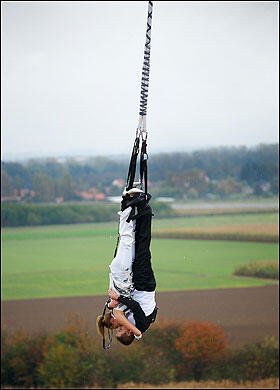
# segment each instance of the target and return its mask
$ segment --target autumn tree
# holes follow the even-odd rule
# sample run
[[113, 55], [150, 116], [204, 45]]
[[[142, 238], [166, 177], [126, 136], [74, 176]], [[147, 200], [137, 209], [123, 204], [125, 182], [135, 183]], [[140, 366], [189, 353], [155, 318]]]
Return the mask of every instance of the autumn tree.
[[226, 346], [226, 338], [223, 329], [210, 323], [204, 322], [193, 321], [182, 326], [180, 330], [180, 336], [176, 339], [175, 344], [176, 349], [182, 352], [185, 360], [182, 364], [182, 370], [190, 371], [193, 373], [196, 380], [200, 380], [203, 372], [207, 365], [222, 354]]

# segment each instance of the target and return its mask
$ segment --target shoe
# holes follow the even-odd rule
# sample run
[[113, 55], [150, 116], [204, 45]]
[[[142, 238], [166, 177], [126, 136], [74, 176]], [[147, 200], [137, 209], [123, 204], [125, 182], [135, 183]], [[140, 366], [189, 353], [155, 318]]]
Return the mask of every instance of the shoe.
[[128, 193], [130, 194], [142, 191], [143, 192], [139, 187], [140, 187], [141, 183], [142, 182], [133, 182], [132, 188], [128, 191], [127, 191], [125, 186], [122, 196], [124, 196]]
[[137, 208], [138, 212], [147, 206], [152, 196], [149, 194], [146, 195], [143, 191], [142, 192], [134, 193], [134, 195], [129, 203], [131, 206], [135, 206]]
[[138, 194], [133, 196], [133, 198], [137, 198], [134, 201], [134, 205], [137, 209], [137, 214], [134, 213], [133, 217], [130, 219], [135, 220], [143, 216], [153, 216], [152, 210], [149, 204], [148, 204], [152, 196], [150, 194], [144, 195], [146, 194]]
[[125, 195], [122, 196], [121, 207], [121, 211], [123, 211], [130, 206], [133, 207], [135, 206], [144, 199], [145, 199], [145, 196], [143, 191], [137, 188], [132, 188], [131, 190], [127, 191]]
[[[127, 222], [131, 222], [130, 221], [138, 218], [143, 215], [153, 215], [151, 207], [148, 204], [152, 196], [149, 194], [144, 194], [143, 191], [141, 192], [134, 193], [134, 196], [132, 197], [128, 194], [123, 197], [122, 206], [125, 207], [124, 209], [128, 207], [132, 207], [132, 210], [127, 220]], [[135, 208], [137, 208], [137, 215], [135, 215]]]
[[139, 193], [144, 193], [144, 191], [138, 188], [131, 188], [128, 192], [127, 190], [127, 194], [131, 195]]

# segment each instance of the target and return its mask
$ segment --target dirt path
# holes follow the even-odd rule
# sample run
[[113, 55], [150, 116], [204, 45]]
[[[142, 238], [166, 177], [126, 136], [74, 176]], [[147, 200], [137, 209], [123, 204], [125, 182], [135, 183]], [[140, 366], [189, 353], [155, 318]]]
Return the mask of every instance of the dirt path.
[[[223, 327], [231, 344], [248, 343], [261, 340], [266, 336], [273, 335], [278, 338], [278, 314], [279, 310], [278, 293], [278, 284], [254, 288], [233, 288], [209, 290], [200, 290], [157, 293], [157, 302], [159, 307], [158, 320], [162, 318], [171, 319], [193, 320], [208, 321]], [[66, 317], [69, 313], [77, 313], [90, 322], [95, 332], [95, 317], [102, 312], [106, 296], [88, 296], [83, 297], [57, 298], [25, 300], [2, 301], [2, 324], [12, 331], [21, 327], [31, 332], [43, 329], [52, 332], [62, 328]]]

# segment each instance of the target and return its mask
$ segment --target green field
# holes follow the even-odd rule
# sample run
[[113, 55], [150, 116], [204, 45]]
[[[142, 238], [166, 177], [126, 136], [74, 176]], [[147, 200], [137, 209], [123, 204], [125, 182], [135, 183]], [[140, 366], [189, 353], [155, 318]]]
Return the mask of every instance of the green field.
[[[22, 299], [31, 298], [106, 294], [108, 287], [108, 266], [112, 259], [116, 239], [117, 223], [103, 223], [68, 225], [57, 225], [36, 227], [14, 228], [3, 229], [2, 238], [2, 299]], [[231, 276], [236, 265], [257, 260], [277, 260], [278, 244], [260, 243], [217, 241], [153, 239], [151, 248], [154, 268], [157, 281], [157, 290], [162, 291], [230, 287], [258, 286], [270, 283], [272, 281]], [[266, 214], [242, 215], [161, 219], [154, 219], [153, 229], [165, 228], [227, 225], [247, 223], [277, 223], [277, 213]]]

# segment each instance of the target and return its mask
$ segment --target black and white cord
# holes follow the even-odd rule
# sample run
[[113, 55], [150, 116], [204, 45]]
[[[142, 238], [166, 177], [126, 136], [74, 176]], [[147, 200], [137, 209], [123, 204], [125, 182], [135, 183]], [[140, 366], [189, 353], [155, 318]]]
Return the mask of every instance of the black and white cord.
[[139, 115], [142, 116], [146, 116], [147, 112], [147, 103], [148, 93], [149, 81], [150, 63], [151, 41], [151, 37], [152, 15], [153, 5], [152, 1], [149, 1], [148, 6], [148, 14], [147, 21], [146, 38], [144, 52], [144, 58], [142, 70], [141, 90], [140, 103], [140, 108]]

